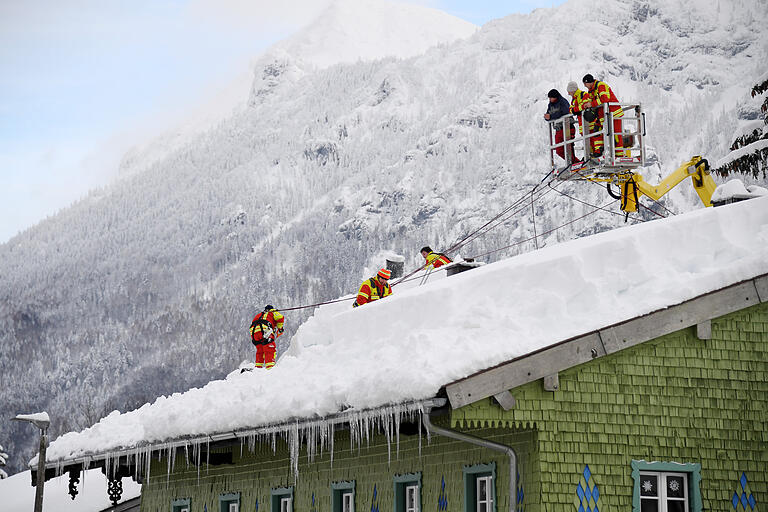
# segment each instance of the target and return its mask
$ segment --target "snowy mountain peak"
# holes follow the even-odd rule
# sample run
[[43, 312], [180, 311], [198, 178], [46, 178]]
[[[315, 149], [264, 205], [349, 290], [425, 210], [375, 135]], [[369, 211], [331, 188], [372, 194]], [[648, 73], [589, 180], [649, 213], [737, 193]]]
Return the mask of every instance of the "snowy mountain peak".
[[296, 59], [317, 68], [324, 68], [335, 64], [378, 59], [391, 56], [406, 58], [422, 53], [430, 47], [468, 37], [477, 30], [475, 25], [438, 10], [425, 7], [381, 0], [335, 0], [313, 22], [302, 31], [272, 48], [282, 50]]

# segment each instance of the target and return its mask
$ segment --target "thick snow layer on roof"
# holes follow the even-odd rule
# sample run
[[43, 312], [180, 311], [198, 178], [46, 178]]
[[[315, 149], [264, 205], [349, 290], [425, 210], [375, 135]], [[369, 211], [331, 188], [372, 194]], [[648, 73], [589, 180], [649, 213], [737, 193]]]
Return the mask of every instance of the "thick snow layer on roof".
[[[80, 482], [77, 487], [79, 493], [73, 501], [68, 493], [69, 473], [47, 481], [44, 486], [43, 501], [43, 509], [47, 511], [66, 512], [93, 512], [103, 510], [111, 506], [107, 490], [107, 479], [99, 469], [86, 471], [81, 475]], [[31, 484], [31, 471], [27, 470], [0, 481], [0, 494], [3, 512], [28, 512], [34, 509], [35, 493], [36, 489]], [[140, 495], [141, 485], [125, 477], [122, 481], [123, 487], [121, 503], [136, 497]]]
[[227, 378], [184, 393], [161, 398], [130, 413], [113, 413], [83, 432], [64, 434], [49, 446], [48, 460], [55, 461], [177, 438], [257, 427], [298, 418], [317, 418], [350, 408], [361, 409], [433, 397], [443, 385], [489, 367], [571, 337], [673, 305], [708, 292], [768, 272], [768, 196], [717, 208], [710, 208], [595, 235], [515, 257], [420, 286], [396, 286], [392, 297], [352, 310], [349, 301], [322, 308], [296, 333], [291, 347], [274, 369], [232, 374]]

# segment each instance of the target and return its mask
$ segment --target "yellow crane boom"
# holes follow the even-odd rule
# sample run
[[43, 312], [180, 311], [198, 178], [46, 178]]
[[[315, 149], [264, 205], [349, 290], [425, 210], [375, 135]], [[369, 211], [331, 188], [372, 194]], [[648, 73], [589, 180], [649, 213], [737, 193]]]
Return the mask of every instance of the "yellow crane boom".
[[630, 172], [617, 174], [617, 180], [621, 190], [621, 209], [626, 212], [637, 212], [639, 198], [643, 195], [647, 196], [653, 200], [659, 199], [684, 180], [690, 177], [693, 185], [703, 204], [707, 207], [712, 206], [711, 199], [716, 185], [710, 174], [708, 161], [700, 156], [695, 156], [690, 160], [683, 164], [675, 171], [662, 180], [658, 185], [652, 185], [645, 181], [641, 174]]

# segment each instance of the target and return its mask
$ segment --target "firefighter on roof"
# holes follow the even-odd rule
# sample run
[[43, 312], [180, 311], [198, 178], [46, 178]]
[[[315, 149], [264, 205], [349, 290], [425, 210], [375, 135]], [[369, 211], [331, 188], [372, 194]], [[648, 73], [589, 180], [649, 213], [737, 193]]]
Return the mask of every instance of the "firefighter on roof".
[[425, 268], [431, 266], [435, 269], [448, 264], [452, 263], [452, 261], [449, 257], [442, 253], [437, 253], [433, 252], [429, 246], [424, 246], [420, 251], [421, 255], [425, 258]]
[[262, 312], [258, 313], [254, 318], [250, 327], [252, 343], [256, 346], [256, 354], [255, 367], [270, 369], [275, 366], [276, 343], [275, 345], [276, 338], [282, 335], [284, 331], [284, 316], [280, 313], [271, 305], [267, 305]]
[[392, 294], [391, 288], [388, 281], [391, 276], [391, 271], [387, 269], [380, 269], [376, 275], [368, 279], [361, 284], [355, 301], [352, 307], [357, 307], [362, 305], [388, 296]]

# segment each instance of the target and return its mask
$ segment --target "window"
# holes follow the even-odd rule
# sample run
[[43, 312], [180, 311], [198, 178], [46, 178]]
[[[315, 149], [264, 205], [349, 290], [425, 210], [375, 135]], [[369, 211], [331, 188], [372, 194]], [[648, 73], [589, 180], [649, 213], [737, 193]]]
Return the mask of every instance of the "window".
[[687, 464], [664, 462], [633, 461], [631, 463], [634, 482], [633, 503], [633, 512], [702, 512], [702, 507], [700, 489], [700, 464]]
[[293, 492], [293, 487], [286, 488], [276, 488], [271, 490], [271, 506], [272, 512], [292, 512]]
[[476, 512], [491, 512], [493, 509], [493, 480], [492, 476], [481, 476], [476, 479], [476, 504], [477, 502]]
[[171, 512], [190, 512], [190, 498], [182, 499], [173, 500], [171, 504]]
[[219, 494], [219, 512], [239, 512], [240, 498], [240, 494], [238, 493]]
[[342, 512], [354, 512], [354, 495], [351, 491], [346, 491], [342, 493]]
[[349, 481], [347, 482], [336, 482], [332, 483], [331, 504], [331, 512], [354, 512], [355, 508], [355, 481]]
[[405, 487], [405, 512], [419, 512], [420, 508], [419, 497], [419, 489], [417, 485], [409, 485]]
[[395, 512], [421, 512], [421, 473], [412, 473], [414, 474], [396, 475], [394, 478], [394, 498], [395, 502], [394, 507]]
[[496, 512], [495, 465], [495, 463], [463, 467], [465, 492], [464, 512]]
[[641, 512], [689, 512], [687, 473], [648, 472], [640, 471], [640, 506]]

